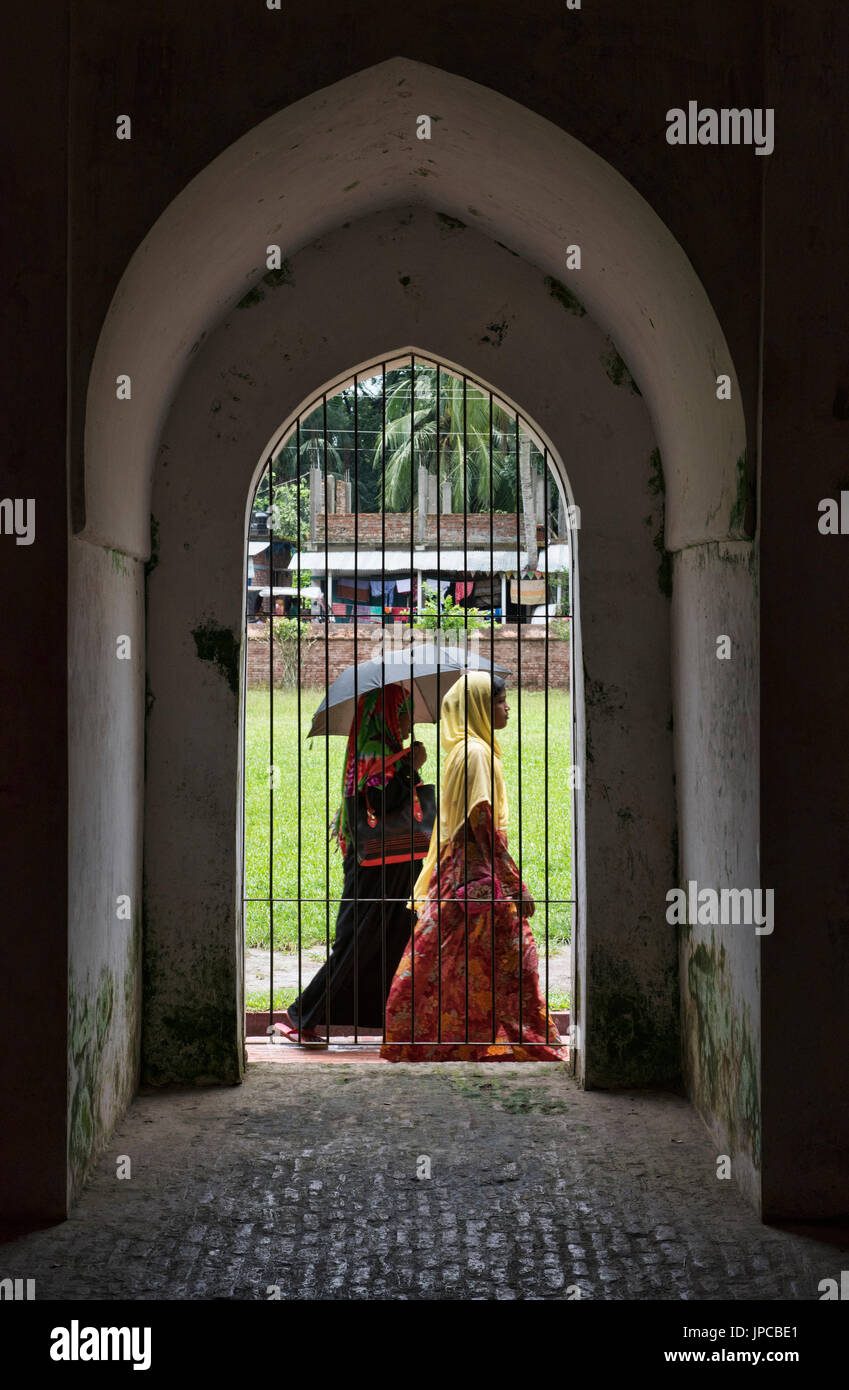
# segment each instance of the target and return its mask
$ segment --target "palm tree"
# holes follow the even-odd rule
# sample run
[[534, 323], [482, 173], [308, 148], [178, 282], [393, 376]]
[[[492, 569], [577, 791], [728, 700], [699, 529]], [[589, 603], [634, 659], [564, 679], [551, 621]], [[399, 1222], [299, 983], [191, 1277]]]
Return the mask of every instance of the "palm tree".
[[[385, 503], [387, 510], [402, 511], [409, 507], [413, 465], [426, 467], [429, 473], [451, 484], [452, 509], [459, 511], [510, 510], [516, 502], [515, 424], [502, 408], [494, 405], [490, 422], [490, 395], [467, 383], [447, 371], [439, 368], [439, 413], [437, 422], [437, 369], [424, 365], [415, 367], [415, 402], [411, 413], [411, 368], [399, 368], [397, 381], [386, 397], [386, 474]], [[378, 440], [373, 455], [373, 466], [378, 473], [383, 459], [383, 440]], [[490, 424], [492, 428], [492, 477], [490, 481]]]

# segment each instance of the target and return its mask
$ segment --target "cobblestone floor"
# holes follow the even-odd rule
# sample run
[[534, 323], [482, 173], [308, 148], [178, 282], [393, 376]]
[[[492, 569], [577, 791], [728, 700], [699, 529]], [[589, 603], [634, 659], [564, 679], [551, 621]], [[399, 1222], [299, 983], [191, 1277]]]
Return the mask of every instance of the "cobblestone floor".
[[[36, 1279], [36, 1299], [266, 1299], [271, 1285], [286, 1299], [725, 1299], [818, 1299], [818, 1280], [837, 1275], [846, 1261], [839, 1248], [761, 1226], [730, 1181], [717, 1181], [714, 1144], [685, 1100], [670, 1094], [582, 1092], [558, 1064], [385, 1066], [256, 1063], [242, 1086], [138, 1096], [67, 1223], [0, 1247], [1, 1275]], [[131, 1158], [131, 1179], [116, 1178], [117, 1155]], [[431, 1177], [416, 1177], [423, 1157], [429, 1159]]]

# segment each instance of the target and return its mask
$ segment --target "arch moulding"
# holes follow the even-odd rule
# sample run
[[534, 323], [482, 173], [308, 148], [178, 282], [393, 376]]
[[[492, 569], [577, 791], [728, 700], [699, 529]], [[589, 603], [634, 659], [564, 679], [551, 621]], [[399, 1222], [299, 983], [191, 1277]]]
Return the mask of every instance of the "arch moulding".
[[[99, 338], [88, 389], [84, 453], [84, 511], [78, 531], [86, 539], [146, 560], [150, 554], [149, 503], [156, 446], [163, 422], [194, 350], [266, 271], [266, 247], [279, 244], [284, 257], [340, 224], [392, 205], [417, 203], [472, 224], [566, 286], [614, 341], [646, 399], [663, 459], [666, 478], [666, 546], [671, 549], [742, 536], [737, 465], [746, 443], [737, 379], [721, 327], [687, 256], [648, 204], [613, 167], [555, 125], [491, 89], [433, 67], [398, 56], [312, 94], [258, 125], [206, 167], [167, 208], [135, 253], [116, 291]], [[431, 141], [416, 139], [416, 118], [421, 112], [435, 117]], [[732, 400], [716, 401], [716, 376], [723, 371], [732, 379]], [[116, 377], [131, 376], [132, 401], [116, 399]], [[565, 269], [568, 245], [581, 246], [581, 270]]]

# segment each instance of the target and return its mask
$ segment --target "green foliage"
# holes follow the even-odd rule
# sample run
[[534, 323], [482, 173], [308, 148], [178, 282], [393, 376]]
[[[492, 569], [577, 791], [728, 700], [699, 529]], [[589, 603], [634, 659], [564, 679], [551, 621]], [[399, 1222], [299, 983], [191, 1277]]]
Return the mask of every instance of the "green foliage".
[[299, 637], [302, 651], [315, 641], [309, 622], [295, 618], [279, 617], [272, 620], [273, 636], [281, 654], [282, 665], [281, 686], [287, 690], [297, 685], [298, 671]]
[[[412, 482], [414, 509], [417, 501], [417, 469], [420, 464], [442, 481], [451, 481], [452, 510], [516, 512], [519, 488], [515, 415], [494, 400], [490, 419], [490, 394], [468, 381], [464, 397], [463, 378], [441, 368], [438, 375], [439, 417], [437, 421], [437, 368], [417, 362], [415, 366], [415, 397], [411, 413], [411, 367], [407, 365], [386, 372], [385, 381], [381, 372], [346, 385], [301, 418], [299, 429], [292, 428], [272, 462], [273, 486], [267, 468], [259, 482], [253, 509], [267, 511], [273, 500], [281, 509], [279, 536], [298, 545], [298, 520], [293, 493], [296, 477], [301, 478], [300, 537], [302, 545], [309, 531], [308, 470], [317, 465], [328, 478], [349, 478], [353, 503], [360, 512], [409, 512]], [[531, 439], [529, 452], [531, 472], [541, 474], [544, 458]], [[554, 507], [557, 489], [549, 487], [549, 501]], [[523, 428], [519, 438], [528, 440]]]
[[[490, 395], [469, 383], [447, 371], [429, 365], [415, 365], [415, 388], [412, 392], [410, 367], [398, 369], [387, 378], [386, 422], [386, 510], [401, 511], [409, 509], [412, 483], [414, 507], [417, 499], [417, 468], [423, 466], [442, 483], [450, 481], [453, 510], [475, 512], [493, 510], [514, 511], [517, 505], [516, 418], [494, 402], [490, 413]], [[383, 439], [377, 439], [372, 461], [378, 475], [383, 459]], [[542, 456], [531, 442], [532, 469], [541, 472]]]
[[[269, 990], [246, 992], [245, 999], [246, 1012], [269, 1011]], [[296, 986], [288, 986], [275, 989], [274, 996], [274, 1012], [281, 1012], [288, 1008], [298, 996], [298, 990]]]
[[414, 624], [415, 628], [455, 632], [479, 629], [491, 626], [491, 619], [481, 610], [475, 607], [465, 607], [459, 604], [448, 594], [444, 596], [440, 615], [436, 592], [431, 585], [423, 584], [423, 597], [427, 594], [418, 620]]
[[295, 546], [306, 543], [309, 533], [309, 478], [301, 477], [297, 489], [294, 482], [276, 485], [274, 491], [274, 501], [270, 508], [259, 508], [255, 502], [255, 508], [268, 510], [268, 520], [269, 532], [273, 534], [275, 540], [286, 540]]

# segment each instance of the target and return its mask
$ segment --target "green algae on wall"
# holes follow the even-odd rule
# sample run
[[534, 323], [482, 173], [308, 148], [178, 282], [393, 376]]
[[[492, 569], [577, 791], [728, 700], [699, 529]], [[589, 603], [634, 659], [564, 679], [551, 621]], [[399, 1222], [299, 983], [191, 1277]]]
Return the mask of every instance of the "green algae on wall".
[[569, 291], [561, 281], [551, 276], [546, 276], [544, 282], [549, 294], [569, 312], [580, 317], [586, 315], [586, 309], [577, 297]]
[[69, 1109], [68, 1140], [69, 1190], [72, 1199], [79, 1193], [105, 1142], [136, 1090], [139, 1058], [139, 1003], [140, 913], [136, 910], [127, 961], [121, 972], [102, 966], [95, 985], [89, 978], [82, 986], [69, 979], [68, 1008], [69, 1034]]
[[436, 216], [443, 229], [447, 232], [466, 229], [467, 224], [461, 220], [443, 213], [436, 213]]
[[732, 533], [743, 528], [748, 507], [750, 491], [747, 458], [747, 449], [736, 460], [737, 475], [735, 500], [729, 518], [729, 529]]
[[176, 1083], [195, 1084], [234, 1084], [242, 1080], [243, 1062], [238, 1044], [239, 1022], [233, 970], [227, 960], [215, 955], [210, 946], [189, 969], [167, 959], [166, 949], [155, 946], [146, 908], [143, 968], [144, 1027], [142, 1049], [142, 1082], [154, 1086]]
[[126, 562], [127, 558], [122, 551], [109, 547], [103, 547], [110, 556], [113, 570], [122, 577], [130, 577], [132, 572], [130, 567]]
[[607, 376], [614, 385], [628, 387], [632, 393], [641, 396], [640, 391], [612, 340], [608, 338], [606, 349], [602, 352], [600, 360]]
[[255, 306], [265, 299], [265, 292], [257, 286], [253, 286], [236, 305], [238, 309], [244, 310]]
[[160, 531], [159, 522], [151, 512], [150, 517], [150, 526], [151, 552], [150, 557], [145, 563], [144, 569], [146, 579], [150, 576], [156, 568], [159, 562], [159, 550], [160, 540], [159, 535]]
[[702, 940], [690, 951], [687, 969], [688, 994], [684, 1004], [686, 1050], [693, 1100], [702, 1112], [710, 1115], [723, 1126], [733, 1149], [748, 1153], [756, 1170], [761, 1166], [761, 1113], [759, 1083], [759, 1050], [753, 1038], [749, 1005], [734, 999], [732, 981], [727, 970], [724, 944], [717, 953], [712, 932], [709, 948]]
[[210, 618], [192, 630], [199, 660], [213, 662], [225, 678], [234, 694], [238, 694], [239, 678], [239, 661], [240, 643], [232, 629], [220, 626]]
[[642, 985], [632, 964], [620, 955], [614, 955], [602, 946], [595, 946], [590, 953], [588, 964], [591, 1026], [587, 1033], [587, 1073], [592, 1085], [602, 1087], [626, 1086], [677, 1085], [680, 1077], [680, 1039], [675, 966], [668, 967], [661, 988], [650, 994]]
[[274, 289], [286, 286], [293, 286], [295, 282], [293, 271], [290, 262], [284, 259], [279, 269], [270, 270], [262, 277], [263, 283]]
[[658, 585], [661, 591], [667, 598], [671, 598], [673, 586], [672, 553], [665, 547], [665, 479], [659, 449], [655, 448], [650, 456], [648, 489], [651, 494], [659, 499], [659, 519], [653, 540], [653, 544], [660, 558], [657, 573]]

